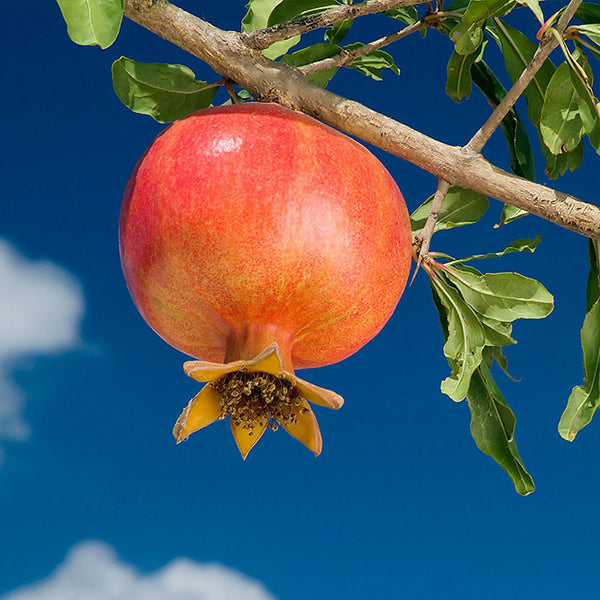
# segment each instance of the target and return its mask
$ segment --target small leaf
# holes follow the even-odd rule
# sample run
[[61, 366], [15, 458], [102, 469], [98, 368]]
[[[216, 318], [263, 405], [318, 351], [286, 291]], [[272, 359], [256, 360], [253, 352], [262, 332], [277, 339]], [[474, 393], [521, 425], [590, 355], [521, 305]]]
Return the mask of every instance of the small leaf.
[[579, 431], [589, 423], [600, 403], [600, 302], [596, 302], [587, 313], [581, 332], [581, 343], [583, 350], [583, 357], [585, 377], [585, 385], [578, 386], [573, 389], [568, 401], [567, 406], [561, 418], [558, 428], [560, 435], [568, 441], [573, 441]]
[[507, 345], [516, 344], [516, 341], [511, 337], [512, 329], [512, 323], [500, 321], [493, 319], [487, 318], [479, 314], [480, 321], [484, 330], [485, 340], [485, 346], [492, 348], [496, 347], [500, 348]]
[[339, 45], [345, 38], [349, 30], [353, 23], [353, 19], [350, 19], [335, 23], [329, 28], [325, 32], [324, 37], [327, 42], [333, 45]]
[[502, 210], [501, 217], [501, 221], [500, 225], [504, 225], [509, 223], [521, 217], [525, 216], [529, 214], [528, 212], [520, 208], [513, 205], [505, 204]]
[[195, 111], [209, 106], [217, 91], [217, 87], [208, 87], [205, 82], [195, 80], [195, 74], [186, 66], [157, 63], [140, 63], [122, 56], [112, 64], [113, 83], [116, 94], [123, 103], [134, 112], [149, 115], [161, 123], [174, 121]]
[[564, 174], [567, 170], [574, 171], [579, 167], [582, 161], [584, 153], [584, 146], [583, 141], [572, 151], [563, 153], [558, 155], [553, 155], [544, 143], [541, 147], [546, 160], [546, 164], [545, 171], [550, 179], [556, 179], [560, 175]]
[[[249, 0], [247, 5], [248, 11], [242, 20], [242, 32], [248, 32], [268, 27], [269, 17], [277, 5], [280, 4], [281, 0]], [[275, 59], [284, 54], [292, 47], [300, 42], [300, 36], [294, 36], [292, 38], [278, 42], [276, 42], [261, 52], [268, 58]]]
[[577, 31], [587, 36], [591, 40], [598, 45], [600, 45], [600, 24], [590, 24], [588, 25], [580, 25], [576, 27]]
[[459, 54], [455, 51], [453, 51], [448, 62], [447, 69], [446, 88], [446, 92], [450, 98], [456, 102], [460, 102], [464, 98], [469, 98], [471, 91], [471, 85], [472, 79], [471, 72], [471, 68], [478, 56], [477, 52], [466, 55]]
[[[323, 60], [323, 59], [332, 57], [340, 53], [341, 48], [332, 44], [322, 43], [318, 43], [285, 56], [281, 58], [281, 62], [295, 66], [302, 66]], [[331, 68], [308, 76], [307, 79], [316, 85], [324, 88], [337, 71], [337, 68]]]
[[513, 8], [514, 4], [513, 0], [470, 0], [463, 17], [463, 21], [471, 23], [484, 21], [489, 18], [496, 16], [502, 16], [509, 12]]
[[485, 343], [485, 338], [483, 330], [477, 316], [465, 302], [455, 287], [441, 276], [433, 282], [442, 304], [445, 308], [448, 320], [448, 335], [444, 348], [444, 353], [452, 370], [451, 374], [441, 383], [441, 391], [447, 395], [456, 402], [462, 401], [466, 396], [473, 373], [482, 361], [482, 354]]
[[467, 397], [467, 401], [471, 412], [471, 433], [478, 447], [485, 453], [492, 457], [506, 472], [514, 483], [516, 491], [521, 495], [526, 495], [534, 491], [535, 487], [532, 478], [526, 470], [518, 451], [514, 437], [516, 420], [514, 415], [493, 379], [489, 369], [486, 364], [481, 364], [472, 377]]
[[409, 6], [383, 11], [382, 14], [399, 20], [404, 23], [408, 26], [415, 24], [419, 21], [418, 13], [414, 6]]
[[120, 28], [123, 15], [123, 0], [56, 0], [67, 25], [67, 32], [72, 41], [80, 45], [98, 45], [103, 49], [108, 48], [117, 38]]
[[[448, 229], [477, 222], [487, 210], [489, 203], [486, 197], [477, 192], [456, 186], [450, 186], [435, 226], [435, 231]], [[433, 194], [410, 215], [413, 236], [419, 233], [423, 228], [429, 214], [434, 196]]]
[[506, 254], [517, 252], [528, 252], [533, 253], [538, 245], [541, 241], [541, 237], [538, 233], [535, 238], [527, 238], [515, 240], [507, 245], [503, 250], [499, 252], [475, 255], [473, 255], [452, 262], [462, 263], [475, 260], [500, 257]]
[[483, 41], [483, 29], [480, 24], [461, 21], [450, 31], [449, 36], [451, 40], [455, 43], [454, 49], [456, 53], [463, 55], [468, 55], [476, 52]]
[[[369, 77], [378, 81], [382, 79], [381, 72], [384, 68], [389, 68], [396, 74], [401, 73], [395, 64], [392, 56], [388, 53], [382, 50], [376, 50], [366, 55], [354, 59], [347, 67], [358, 71]], [[355, 50], [365, 45], [359, 42], [342, 47], [347, 51]]]
[[540, 129], [544, 142], [553, 154], [572, 151], [578, 146], [584, 133], [584, 129], [579, 107], [580, 99], [571, 79], [571, 69], [567, 63], [563, 63], [556, 71], [549, 82], [546, 92], [540, 118]]
[[488, 273], [481, 276], [461, 271], [460, 275], [453, 267], [447, 267], [446, 273], [451, 279], [471, 308], [489, 319], [510, 322], [520, 318], [537, 319], [546, 317], [552, 312], [554, 304], [553, 297], [541, 283], [517, 273]]

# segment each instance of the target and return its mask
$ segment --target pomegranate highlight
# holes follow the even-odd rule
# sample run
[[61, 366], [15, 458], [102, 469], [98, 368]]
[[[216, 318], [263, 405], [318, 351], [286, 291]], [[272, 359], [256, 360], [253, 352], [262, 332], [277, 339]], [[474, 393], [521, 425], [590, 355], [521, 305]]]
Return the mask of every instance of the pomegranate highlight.
[[206, 385], [187, 405], [173, 429], [177, 442], [217, 420], [229, 417], [232, 432], [243, 459], [267, 429], [281, 427], [318, 455], [322, 448], [321, 434], [309, 402], [337, 409], [344, 403], [340, 395], [297, 378], [294, 369], [332, 364], [352, 354], [378, 333], [392, 313], [404, 289], [411, 263], [411, 233], [408, 213], [400, 191], [385, 168], [366, 148], [344, 135], [307, 116], [273, 104], [250, 103], [202, 110], [172, 124], [157, 137], [134, 168], [124, 195], [119, 232], [122, 267], [133, 300], [149, 326], [170, 345], [200, 360], [185, 362], [185, 373]]

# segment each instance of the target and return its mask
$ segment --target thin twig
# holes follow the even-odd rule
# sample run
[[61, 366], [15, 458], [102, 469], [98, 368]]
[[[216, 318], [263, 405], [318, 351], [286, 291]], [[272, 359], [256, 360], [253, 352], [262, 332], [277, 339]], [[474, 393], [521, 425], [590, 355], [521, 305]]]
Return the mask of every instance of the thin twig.
[[435, 230], [435, 226], [445, 198], [449, 188], [449, 183], [443, 179], [439, 179], [437, 187], [428, 217], [424, 226], [420, 233], [416, 235], [414, 245], [418, 252], [417, 264], [410, 283], [411, 285], [422, 263], [428, 256], [431, 239]]
[[[526, 89], [551, 53], [560, 44], [554, 36], [542, 35], [540, 43], [533, 57], [501, 102], [497, 106], [488, 119], [464, 147], [471, 151], [479, 153], [491, 136]], [[563, 31], [583, 0], [571, 0], [558, 22], [556, 28], [560, 35]]]
[[367, 0], [360, 3], [335, 7], [322, 12], [275, 25], [267, 28], [241, 34], [242, 41], [251, 48], [258, 50], [263, 50], [275, 42], [282, 41], [313, 30], [329, 26], [335, 23], [365, 15], [377, 13], [387, 10], [423, 3], [425, 0]]
[[344, 50], [335, 56], [321, 60], [299, 68], [304, 75], [309, 75], [329, 69], [342, 67], [348, 65], [356, 59], [397, 41], [411, 34], [428, 26], [425, 21], [420, 21], [412, 25], [406, 27], [399, 31], [369, 43], [350, 51]]
[[242, 101], [233, 87], [232, 82], [225, 77], [222, 81], [228, 93], [233, 104], [238, 104], [242, 103]]

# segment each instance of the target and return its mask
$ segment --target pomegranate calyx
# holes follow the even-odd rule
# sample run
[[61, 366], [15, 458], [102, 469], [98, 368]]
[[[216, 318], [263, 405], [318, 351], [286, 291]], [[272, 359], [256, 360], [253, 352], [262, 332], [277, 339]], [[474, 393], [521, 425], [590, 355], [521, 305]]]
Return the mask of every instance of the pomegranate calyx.
[[178, 443], [184, 440], [192, 433], [218, 420], [229, 416], [233, 436], [244, 459], [268, 428], [275, 430], [280, 426], [306, 446], [316, 455], [321, 454], [322, 440], [317, 421], [308, 401], [337, 410], [343, 405], [343, 399], [338, 394], [300, 379], [285, 369], [278, 343], [274, 343], [250, 360], [239, 360], [224, 364], [201, 361], [189, 361], [184, 364], [186, 374], [197, 380], [208, 383], [189, 403], [176, 422], [173, 433]]

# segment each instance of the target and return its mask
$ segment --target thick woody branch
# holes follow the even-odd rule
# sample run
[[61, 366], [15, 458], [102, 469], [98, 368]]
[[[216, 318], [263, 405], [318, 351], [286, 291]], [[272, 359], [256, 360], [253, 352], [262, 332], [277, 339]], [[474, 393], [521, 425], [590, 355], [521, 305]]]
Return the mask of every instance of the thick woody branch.
[[219, 74], [245, 88], [258, 100], [275, 102], [310, 115], [334, 127], [415, 164], [451, 184], [472, 189], [523, 209], [563, 227], [600, 240], [600, 209], [594, 205], [585, 203], [569, 195], [513, 175], [489, 163], [478, 153], [442, 143], [357, 103], [310, 84], [298, 69], [268, 60], [259, 52], [246, 47], [238, 33], [223, 31], [163, 0], [124, 0], [125, 15], [149, 30], [181, 47], [210, 65]]
[[[559, 43], [555, 37], [543, 35], [539, 45], [533, 57], [506, 95], [487, 120], [467, 144], [466, 148], [479, 153], [483, 147], [531, 82], [546, 60]], [[558, 33], [562, 34], [567, 25], [581, 4], [583, 0], [571, 0], [558, 22], [557, 29]]]
[[242, 41], [252, 48], [260, 50], [265, 49], [275, 42], [282, 41], [313, 30], [326, 27], [335, 23], [365, 15], [377, 13], [388, 10], [422, 3], [426, 0], [367, 0], [358, 4], [346, 5], [341, 5], [322, 12], [275, 25], [268, 28], [241, 34]]

